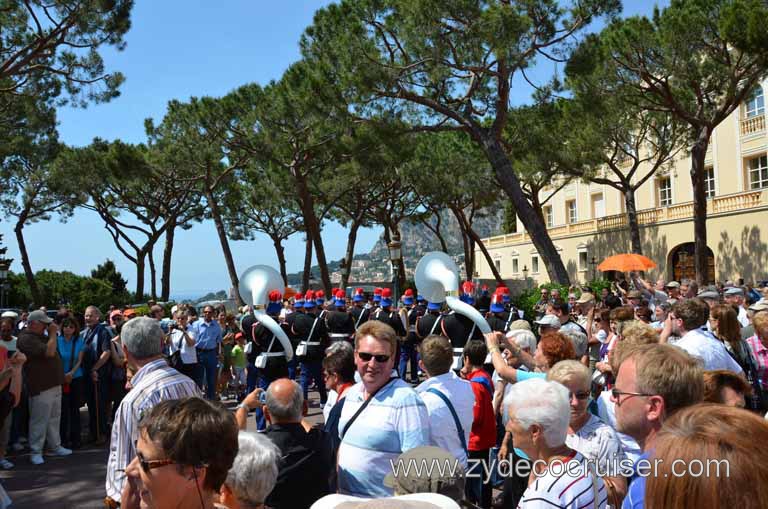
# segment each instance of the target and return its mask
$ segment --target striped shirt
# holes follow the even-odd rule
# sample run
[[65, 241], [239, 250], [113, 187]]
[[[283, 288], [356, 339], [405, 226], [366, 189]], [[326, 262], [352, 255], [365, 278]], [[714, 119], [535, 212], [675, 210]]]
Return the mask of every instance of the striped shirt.
[[[542, 476], [537, 476], [535, 482], [527, 487], [518, 505], [518, 509], [552, 509], [557, 508], [602, 509], [606, 507], [608, 495], [603, 480], [589, 470], [585, 457], [577, 452], [572, 452], [567, 461], [553, 468], [554, 472], [546, 471]], [[595, 504], [595, 492], [599, 503]]]
[[169, 366], [164, 359], [158, 359], [147, 364], [137, 371], [132, 380], [133, 387], [122, 401], [115, 415], [111, 438], [106, 480], [106, 495], [116, 501], [120, 500], [125, 478], [124, 469], [135, 457], [135, 443], [138, 438], [138, 423], [143, 413], [162, 401], [178, 399], [191, 396], [199, 396], [198, 388], [192, 380]]
[[[430, 445], [429, 415], [425, 404], [416, 392], [402, 379], [396, 378], [388, 383], [375, 394], [369, 404], [346, 431], [338, 452], [338, 484], [340, 493], [371, 498], [391, 496], [394, 490], [383, 485], [384, 476], [392, 471], [392, 465], [401, 453], [415, 447]], [[345, 392], [345, 401], [338, 426], [340, 435], [347, 427], [347, 423], [363, 403], [363, 385], [361, 381]]]
[[759, 382], [764, 390], [768, 390], [768, 350], [756, 334], [748, 338], [746, 341], [752, 353], [757, 369], [757, 374]]

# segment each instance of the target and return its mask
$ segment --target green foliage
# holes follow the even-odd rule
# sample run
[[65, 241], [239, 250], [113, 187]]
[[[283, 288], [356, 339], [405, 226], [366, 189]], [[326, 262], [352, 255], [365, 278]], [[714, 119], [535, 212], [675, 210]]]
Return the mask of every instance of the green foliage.
[[21, 95], [42, 98], [47, 102], [83, 106], [92, 101], [99, 102], [107, 101], [119, 95], [118, 89], [124, 80], [123, 74], [105, 72], [103, 60], [98, 51], [105, 46], [111, 46], [121, 51], [125, 45], [123, 37], [130, 28], [130, 13], [134, 0], [89, 0], [74, 2], [68, 0], [4, 1], [0, 3], [0, 95]]
[[588, 286], [592, 289], [594, 295], [599, 299], [601, 295], [603, 289], [608, 288], [606, 289], [611, 289], [612, 282], [606, 279], [600, 278], [601, 279], [596, 279], [589, 282]]
[[[108, 281], [77, 275], [67, 271], [40, 270], [34, 275], [41, 294], [41, 304], [53, 310], [63, 303], [69, 306], [76, 312], [83, 312], [88, 305], [96, 305], [103, 311], [108, 309], [110, 305], [121, 305], [127, 303], [127, 293], [123, 301], [116, 301], [113, 295], [112, 286]], [[26, 309], [32, 301], [31, 292], [24, 276], [20, 274], [11, 273], [8, 278], [11, 288], [9, 292], [9, 306]]]

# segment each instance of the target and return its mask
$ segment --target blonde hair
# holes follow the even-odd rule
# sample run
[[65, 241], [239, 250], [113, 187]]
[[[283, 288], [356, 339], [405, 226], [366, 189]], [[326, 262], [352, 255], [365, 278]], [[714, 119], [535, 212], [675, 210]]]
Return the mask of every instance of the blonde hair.
[[547, 373], [547, 380], [558, 382], [564, 385], [571, 381], [578, 382], [583, 389], [589, 391], [591, 383], [591, 378], [589, 369], [580, 362], [573, 360], [564, 360], [555, 364]]
[[659, 333], [649, 325], [639, 321], [635, 321], [629, 323], [624, 326], [622, 336], [622, 341], [626, 343], [639, 345], [646, 344], [654, 344], [659, 342]]
[[[661, 460], [656, 475], [647, 477], [646, 486], [645, 507], [649, 509], [680, 509], [690, 507], [759, 509], [763, 507], [768, 497], [768, 462], [755, 460], [756, 444], [768, 444], [768, 422], [746, 410], [715, 404], [699, 404], [682, 410], [665, 422], [655, 442], [654, 457]], [[679, 475], [686, 465], [689, 469], [686, 475]], [[704, 475], [693, 475], [700, 467]]]
[[631, 359], [635, 361], [636, 373], [636, 383], [638, 392], [661, 396], [664, 400], [667, 416], [682, 408], [702, 401], [704, 392], [703, 369], [699, 360], [678, 347], [665, 344], [650, 344], [640, 345], [619, 343], [616, 354], [611, 363], [617, 376], [622, 364]]
[[385, 323], [377, 320], [369, 320], [359, 327], [355, 335], [355, 349], [359, 349], [359, 343], [362, 338], [366, 336], [371, 336], [378, 340], [388, 342], [390, 346], [391, 355], [395, 356], [397, 349], [397, 337], [396, 333], [392, 327]]
[[449, 339], [439, 335], [429, 335], [422, 343], [419, 350], [422, 362], [426, 371], [430, 377], [441, 375], [447, 373], [450, 369], [453, 362], [453, 349]]
[[753, 324], [755, 332], [760, 338], [765, 339], [761, 334], [764, 331], [768, 332], [768, 311], [761, 311], [755, 313], [752, 319]]

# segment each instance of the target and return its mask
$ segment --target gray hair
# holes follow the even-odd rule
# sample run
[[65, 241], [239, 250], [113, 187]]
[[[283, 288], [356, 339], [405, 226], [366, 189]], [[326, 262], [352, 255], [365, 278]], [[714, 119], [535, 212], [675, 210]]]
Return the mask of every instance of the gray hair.
[[540, 379], [531, 379], [526, 381], [516, 383], [512, 385], [504, 399], [504, 406], [509, 409], [509, 415], [513, 417], [526, 429], [535, 424], [542, 426], [544, 439], [548, 447], [556, 447], [564, 444], [568, 429], [570, 417], [570, 409], [567, 389], [559, 383]]
[[101, 311], [97, 306], [93, 305], [90, 305], [86, 307], [85, 311], [86, 313], [89, 309], [95, 311], [97, 316], [99, 317], [103, 316]]
[[511, 330], [505, 335], [510, 341], [514, 341], [520, 348], [531, 353], [535, 352], [537, 344], [536, 337], [530, 330], [518, 329], [514, 330]]
[[162, 352], [162, 347], [164, 338], [164, 334], [158, 322], [152, 318], [146, 317], [137, 317], [125, 323], [122, 327], [120, 336], [123, 344], [128, 351], [138, 360], [146, 359], [160, 355]]
[[266, 436], [254, 432], [240, 431], [238, 435], [238, 442], [239, 448], [233, 464], [228, 473], [225, 482], [239, 502], [245, 506], [255, 506], [262, 505], [275, 486], [278, 475], [278, 465], [281, 455], [277, 446]]
[[350, 356], [354, 356], [354, 347], [350, 342], [346, 341], [335, 341], [330, 346], [325, 349], [325, 355], [327, 356], [333, 354], [337, 352], [343, 352], [350, 355]]
[[576, 330], [570, 329], [560, 329], [560, 332], [568, 338], [571, 342], [574, 348], [575, 353], [577, 358], [581, 358], [586, 352], [588, 347], [588, 340], [586, 334]]
[[562, 360], [551, 367], [547, 374], [547, 380], [558, 382], [564, 385], [570, 381], [578, 383], [582, 389], [589, 391], [591, 384], [591, 375], [588, 367], [575, 360]]
[[290, 382], [292, 386], [293, 390], [290, 400], [286, 404], [275, 397], [271, 383], [266, 392], [266, 404], [273, 421], [286, 422], [298, 422], [302, 419], [304, 398], [301, 388], [296, 382], [291, 380]]

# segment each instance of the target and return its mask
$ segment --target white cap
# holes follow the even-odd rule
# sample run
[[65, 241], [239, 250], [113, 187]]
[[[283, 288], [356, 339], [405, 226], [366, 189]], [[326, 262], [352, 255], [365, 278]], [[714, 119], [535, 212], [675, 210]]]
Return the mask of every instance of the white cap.
[[559, 329], [561, 325], [561, 323], [558, 317], [550, 314], [546, 314], [540, 319], [533, 322], [542, 326], [546, 326]]

